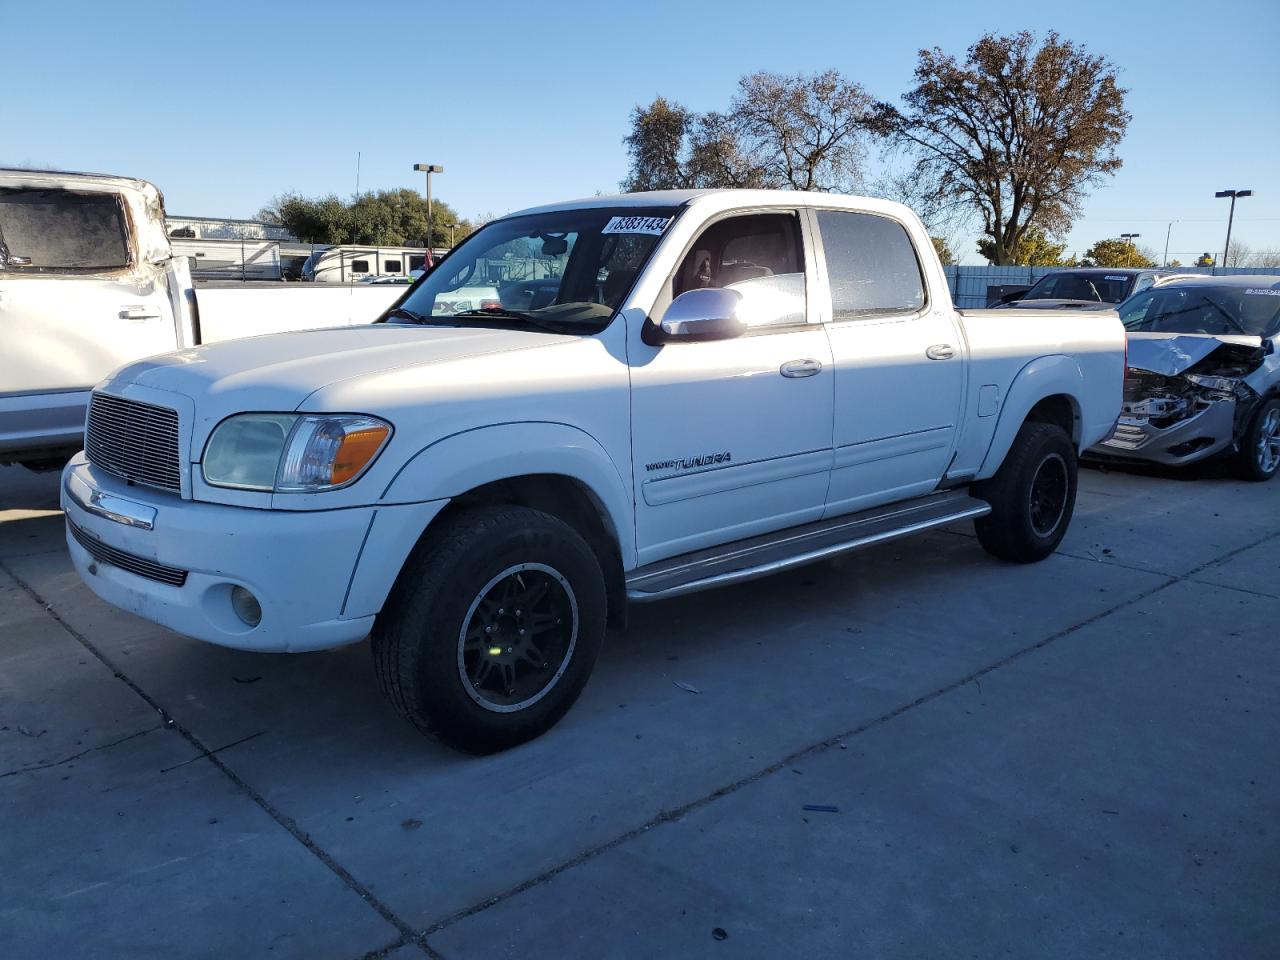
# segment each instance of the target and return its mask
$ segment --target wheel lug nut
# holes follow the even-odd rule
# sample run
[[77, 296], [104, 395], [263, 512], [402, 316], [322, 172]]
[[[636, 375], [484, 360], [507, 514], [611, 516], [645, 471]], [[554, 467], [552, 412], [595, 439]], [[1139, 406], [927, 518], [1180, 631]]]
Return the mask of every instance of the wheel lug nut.
[[505, 612], [504, 608], [499, 608], [498, 613], [499, 615], [503, 615]]
[[492, 634], [494, 629], [493, 625], [489, 625], [484, 628], [486, 634]]
[[521, 628], [517, 630], [518, 634], [518, 635], [523, 636], [526, 632], [524, 628]]

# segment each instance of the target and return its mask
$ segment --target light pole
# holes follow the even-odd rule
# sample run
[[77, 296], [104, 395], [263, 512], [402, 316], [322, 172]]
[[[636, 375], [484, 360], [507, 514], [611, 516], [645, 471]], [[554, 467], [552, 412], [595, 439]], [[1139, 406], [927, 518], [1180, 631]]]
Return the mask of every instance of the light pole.
[[444, 225], [450, 230], [450, 238], [449, 245], [452, 250], [455, 244], [455, 235], [454, 231], [458, 224], [452, 222]]
[[1222, 261], [1222, 267], [1226, 268], [1234, 211], [1234, 206], [1237, 198], [1252, 196], [1252, 190], [1241, 189], [1217, 191], [1214, 198], [1224, 198], [1228, 196], [1231, 200], [1227, 230]]
[[1126, 266], [1132, 266], [1133, 254], [1136, 249], [1133, 241], [1141, 236], [1139, 233], [1122, 233], [1120, 236], [1121, 239], [1127, 241], [1128, 247], [1125, 254], [1126, 262]]
[[1166, 267], [1169, 265], [1168, 252], [1172, 225], [1180, 221], [1175, 220], [1169, 222], [1166, 234], [1166, 242], [1162, 262], [1162, 266]]
[[430, 251], [432, 244], [432, 204], [431, 177], [433, 173], [443, 173], [444, 169], [442, 165], [419, 163], [413, 165], [413, 171], [426, 173], [427, 223], [427, 229], [426, 248]]

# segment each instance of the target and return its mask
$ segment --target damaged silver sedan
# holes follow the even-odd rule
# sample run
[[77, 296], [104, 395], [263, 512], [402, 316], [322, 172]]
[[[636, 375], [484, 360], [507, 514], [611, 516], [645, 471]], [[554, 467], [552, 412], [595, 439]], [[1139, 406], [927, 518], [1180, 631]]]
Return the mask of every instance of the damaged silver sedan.
[[1280, 470], [1280, 355], [1276, 350], [1280, 323], [1280, 283], [1275, 276], [1200, 277], [1177, 279], [1130, 297], [1118, 309], [1129, 337], [1123, 411], [1113, 435], [1088, 451], [1092, 457], [1182, 465], [1218, 457], [1231, 457], [1243, 478], [1267, 481]]

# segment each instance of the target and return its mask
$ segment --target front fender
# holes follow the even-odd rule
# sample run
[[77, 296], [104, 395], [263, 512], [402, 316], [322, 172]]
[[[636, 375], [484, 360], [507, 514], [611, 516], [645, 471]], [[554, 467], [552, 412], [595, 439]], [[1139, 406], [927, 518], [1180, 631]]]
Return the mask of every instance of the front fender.
[[453, 498], [485, 484], [522, 475], [543, 474], [567, 476], [584, 484], [600, 502], [617, 537], [624, 568], [630, 569], [636, 562], [632, 498], [624, 476], [605, 449], [591, 435], [572, 425], [542, 421], [500, 424], [463, 431], [434, 441], [411, 458], [394, 477], [380, 499], [384, 503], [408, 503]]
[[[1008, 453], [1019, 430], [1034, 406], [1045, 398], [1056, 395], [1065, 395], [1071, 398], [1078, 414], [1082, 408], [1081, 399], [1084, 395], [1085, 379], [1077, 360], [1065, 355], [1051, 355], [1037, 358], [1024, 366], [1015, 377], [1007, 392], [990, 445], [976, 478], [985, 479], [994, 475]], [[1080, 438], [1072, 437], [1078, 443]]]

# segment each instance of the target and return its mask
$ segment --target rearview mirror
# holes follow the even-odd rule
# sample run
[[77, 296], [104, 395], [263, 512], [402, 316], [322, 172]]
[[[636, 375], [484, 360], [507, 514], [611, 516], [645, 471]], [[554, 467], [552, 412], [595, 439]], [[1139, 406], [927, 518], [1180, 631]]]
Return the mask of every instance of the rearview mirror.
[[673, 300], [654, 331], [657, 343], [683, 341], [705, 341], [729, 339], [741, 336], [748, 327], [737, 315], [742, 296], [738, 291], [722, 288], [709, 288], [686, 291]]

